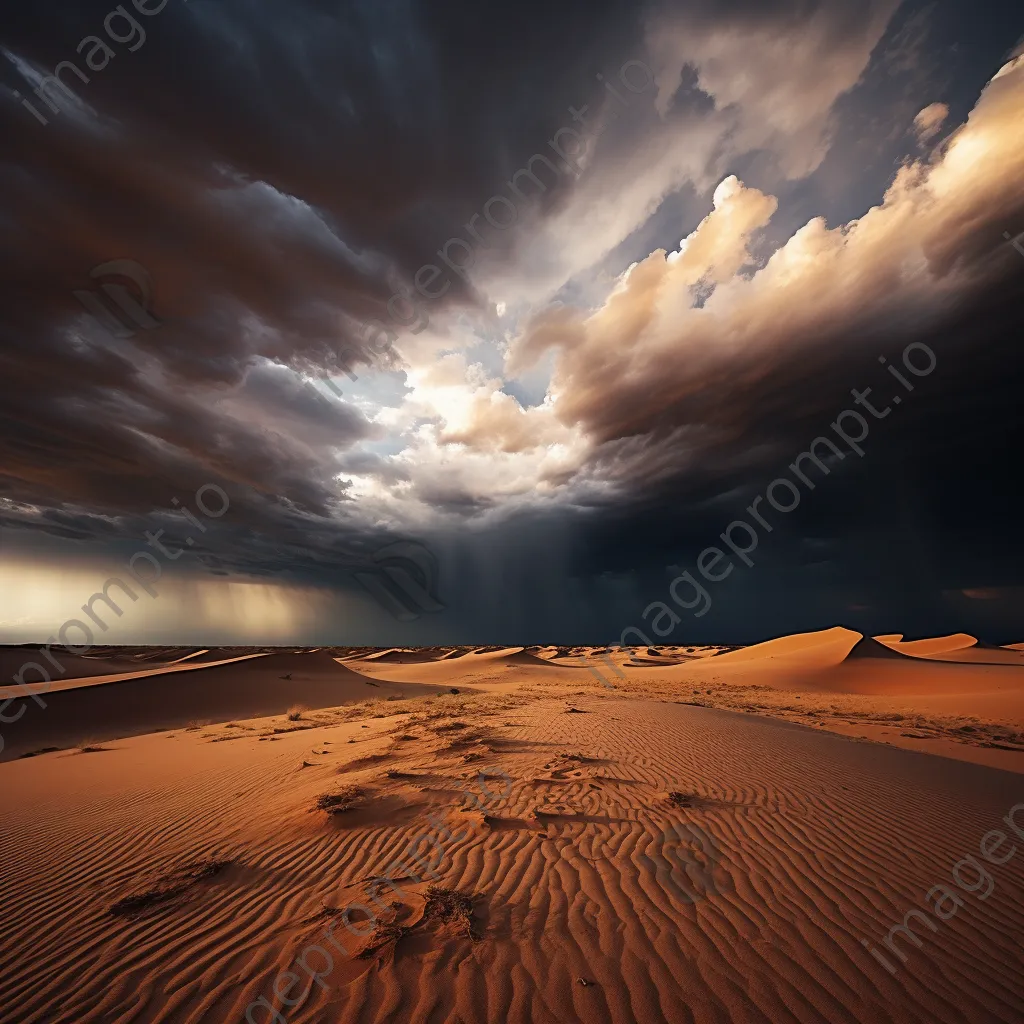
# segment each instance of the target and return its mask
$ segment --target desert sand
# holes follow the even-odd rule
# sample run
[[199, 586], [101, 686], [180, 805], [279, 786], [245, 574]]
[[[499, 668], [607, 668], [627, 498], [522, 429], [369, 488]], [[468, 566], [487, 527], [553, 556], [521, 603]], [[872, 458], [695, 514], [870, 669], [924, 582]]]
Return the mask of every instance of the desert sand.
[[[296, 1022], [723, 1022], [1017, 1022], [1024, 1018], [1024, 805], [1015, 814], [1019, 835], [1002, 819], [1024, 800], [1024, 655], [961, 636], [924, 642], [835, 628], [738, 649], [674, 646], [628, 651], [556, 647], [219, 651], [102, 652], [102, 671], [71, 673], [3, 730], [0, 908], [0, 1022]], [[951, 887], [961, 902], [954, 916], [885, 943], [909, 911], [932, 910], [925, 894], [936, 885]], [[997, 828], [1019, 852], [999, 866], [983, 861], [993, 884], [988, 896], [962, 860]]]

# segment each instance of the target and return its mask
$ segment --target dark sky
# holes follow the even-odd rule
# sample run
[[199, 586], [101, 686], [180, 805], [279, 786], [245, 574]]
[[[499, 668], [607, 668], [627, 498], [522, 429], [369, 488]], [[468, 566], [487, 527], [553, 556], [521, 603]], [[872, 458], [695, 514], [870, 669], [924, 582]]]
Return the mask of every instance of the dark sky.
[[[181, 558], [160, 555], [159, 598], [132, 606], [97, 639], [131, 642], [461, 643], [616, 642], [631, 625], [652, 642], [742, 642], [829, 625], [920, 635], [964, 629], [993, 642], [1024, 641], [1024, 545], [1019, 536], [1024, 255], [1004, 238], [1024, 231], [1024, 16], [1013, 2], [754, 2], [518, 4], [216, 0], [143, 0], [122, 5], [61, 1], [7, 6], [0, 23], [0, 260], [0, 641], [45, 640], [139, 549], [146, 530], [195, 541]], [[195, 528], [177, 510], [200, 490], [228, 495], [229, 509]], [[820, 435], [819, 462], [792, 463]], [[877, 418], [850, 393], [870, 388]]]

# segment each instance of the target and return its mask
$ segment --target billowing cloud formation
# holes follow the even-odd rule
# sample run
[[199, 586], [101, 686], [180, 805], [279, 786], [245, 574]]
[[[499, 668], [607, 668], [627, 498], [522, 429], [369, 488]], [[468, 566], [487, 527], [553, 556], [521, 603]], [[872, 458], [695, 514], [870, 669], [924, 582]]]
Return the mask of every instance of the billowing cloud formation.
[[938, 134], [949, 113], [948, 105], [936, 102], [928, 105], [915, 116], [913, 124], [914, 131], [919, 141], [923, 144], [928, 142]]
[[596, 444], [686, 428], [688, 441], [672, 438], [681, 455], [742, 432], [750, 406], [729, 397], [743, 394], [782, 364], [841, 346], [858, 346], [869, 358], [880, 337], [910, 325], [925, 333], [969, 302], [988, 284], [1013, 270], [1001, 228], [1024, 212], [1024, 200], [1018, 184], [1024, 174], [1024, 154], [1020, 126], [1024, 121], [1024, 60], [1017, 58], [992, 79], [967, 122], [932, 161], [910, 161], [899, 170], [882, 203], [854, 221], [830, 229], [821, 217], [808, 222], [760, 267], [752, 268], [751, 241], [775, 211], [775, 200], [729, 177], [715, 191], [713, 210], [675, 253], [659, 250], [626, 271], [605, 303], [593, 313], [557, 307], [537, 316], [511, 347], [507, 369], [515, 374], [550, 347], [558, 350], [550, 391], [554, 413], [565, 425], [579, 426]]
[[734, 152], [759, 149], [774, 149], [784, 173], [791, 177], [805, 177], [821, 162], [828, 144], [829, 119], [837, 98], [856, 84], [899, 1], [879, 0], [859, 7], [836, 5], [786, 9], [761, 4], [756, 14], [741, 7], [732, 16], [716, 17], [699, 5], [676, 16], [653, 22], [648, 40], [655, 61], [658, 91], [656, 106], [663, 116], [669, 111], [682, 84], [684, 69], [693, 69], [698, 89], [712, 98], [717, 109], [728, 115], [730, 145]]
[[831, 1], [809, 5], [787, 3], [659, 6], [644, 14], [646, 70], [626, 69], [622, 82], [605, 83], [610, 91], [576, 118], [583, 136], [574, 158], [586, 171], [558, 207], [540, 223], [527, 220], [518, 235], [519, 264], [476, 274], [473, 281], [502, 301], [542, 301], [596, 263], [647, 222], [665, 199], [689, 184], [703, 191], [721, 177], [723, 168], [741, 158], [759, 152], [774, 175], [789, 179], [807, 176], [818, 166], [830, 143], [830, 123], [836, 101], [857, 84], [897, 5], [897, 0], [875, 0], [855, 8]]

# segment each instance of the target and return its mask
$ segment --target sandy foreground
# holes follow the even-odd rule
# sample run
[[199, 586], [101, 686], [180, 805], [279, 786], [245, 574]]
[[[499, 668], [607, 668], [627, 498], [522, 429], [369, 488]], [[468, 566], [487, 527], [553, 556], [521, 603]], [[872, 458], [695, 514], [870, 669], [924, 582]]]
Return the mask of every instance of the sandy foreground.
[[[105, 652], [102, 670], [66, 678], [2, 729], [5, 745], [0, 772], [0, 1022], [459, 1022], [1018, 1022], [1024, 1018], [1024, 651], [984, 648], [969, 638], [938, 638], [922, 646], [835, 629], [737, 650], [685, 647], [603, 652], [592, 649], [259, 652], [191, 652], [163, 651], [147, 677], [117, 652]], [[27, 654], [7, 648], [4, 665]]]

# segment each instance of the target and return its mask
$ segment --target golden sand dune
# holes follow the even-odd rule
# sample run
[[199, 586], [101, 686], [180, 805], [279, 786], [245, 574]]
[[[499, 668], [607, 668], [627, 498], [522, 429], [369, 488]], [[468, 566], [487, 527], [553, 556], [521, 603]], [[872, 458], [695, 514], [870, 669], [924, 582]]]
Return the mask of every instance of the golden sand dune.
[[862, 639], [861, 634], [843, 627], [834, 627], [826, 630], [786, 636], [718, 655], [713, 659], [716, 666], [739, 662], [762, 661], [770, 659], [784, 659], [790, 662], [808, 662], [818, 666], [825, 664], [838, 663], [844, 659], [856, 643]]
[[906, 654], [922, 656], [958, 651], [975, 646], [978, 642], [976, 637], [961, 633], [946, 636], [909, 641], [892, 642], [894, 648]]
[[567, 669], [574, 670], [580, 680], [594, 678], [587, 672], [587, 659], [579, 657], [566, 659], [547, 658], [531, 653], [522, 647], [500, 647], [467, 652], [460, 657], [405, 664], [390, 663], [383, 665], [363, 659], [345, 662], [351, 669], [373, 679], [384, 676], [394, 681], [406, 681], [438, 686], [468, 686], [481, 685], [518, 687], [527, 678], [537, 681], [546, 678], [563, 678]]
[[976, 664], [1009, 665], [1024, 666], [1024, 653], [1008, 649], [981, 643], [975, 638], [967, 634], [960, 633], [944, 637], [932, 638], [903, 642], [885, 641], [887, 646], [904, 655], [940, 661]]
[[360, 656], [354, 660], [377, 663], [398, 664], [419, 664], [432, 662], [438, 660], [438, 654], [431, 650], [399, 648], [393, 648], [382, 651]]
[[[0, 765], [0, 859], [18, 868], [0, 873], [0, 955], [10, 968], [0, 973], [0, 1019], [21, 1024], [205, 1024], [209, 1022], [300, 1024], [507, 1020], [591, 1024], [769, 1022], [773, 1024], [888, 1024], [892, 1021], [1012, 1024], [1023, 1012], [1019, 943], [1024, 931], [1024, 841], [1013, 860], [985, 868], [993, 891], [963, 862], [957, 887], [950, 870], [994, 828], [1014, 835], [1003, 819], [1022, 800], [1018, 776], [738, 714], [656, 701], [593, 687], [578, 694], [435, 697], [400, 715], [393, 703], [304, 731], [273, 734], [264, 726], [136, 737], [97, 753], [56, 753]], [[929, 910], [924, 894], [939, 883], [957, 892], [961, 907], [953, 920], [910, 920], [921, 946], [891, 929], [911, 910]], [[1024, 840], [1024, 806], [1014, 818]], [[868, 951], [884, 953], [894, 975]]]
[[[5, 759], [51, 747], [66, 747], [194, 723], [213, 723], [283, 712], [290, 707], [323, 708], [350, 704], [370, 698], [395, 700], [448, 691], [511, 693], [566, 686], [601, 687], [685, 700], [713, 686], [716, 705], [799, 720], [800, 694], [830, 697], [833, 704], [812, 719], [817, 726], [847, 733], [864, 719], [842, 711], [858, 700], [860, 712], [881, 719], [904, 720], [911, 700], [918, 711], [941, 717], [936, 725], [879, 734], [886, 741], [920, 750], [923, 739], [941, 738], [944, 754], [1016, 768], [1013, 722], [1024, 721], [1024, 675], [1018, 651], [968, 648], [943, 655], [904, 655], [901, 644], [883, 643], [848, 629], [837, 628], [779, 638], [742, 649], [667, 647], [646, 649], [523, 647], [323, 650], [241, 654], [238, 649], [218, 649], [169, 666], [153, 660], [129, 673], [56, 680], [51, 691], [40, 695], [46, 709], [21, 696], [26, 711], [3, 730]], [[1010, 664], [951, 661], [965, 650], [1004, 656]], [[17, 688], [0, 689], [0, 697], [19, 696]], [[222, 664], [204, 658], [234, 654]], [[175, 654], [169, 648], [161, 653], [165, 662]], [[60, 691], [95, 690], [92, 695]]]

